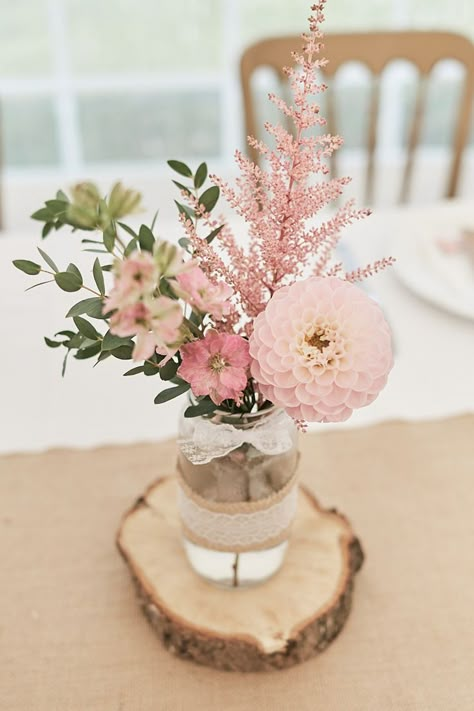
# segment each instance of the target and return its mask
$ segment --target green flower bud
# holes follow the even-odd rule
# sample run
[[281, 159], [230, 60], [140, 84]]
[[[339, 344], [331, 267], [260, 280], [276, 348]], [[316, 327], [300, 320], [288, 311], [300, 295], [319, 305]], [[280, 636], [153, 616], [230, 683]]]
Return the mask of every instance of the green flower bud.
[[183, 262], [181, 250], [174, 245], [166, 241], [163, 240], [155, 242], [154, 253], [155, 261], [158, 267], [161, 276], [169, 277], [173, 277], [183, 271]]
[[124, 188], [120, 182], [117, 182], [113, 187], [110, 194], [108, 202], [108, 207], [109, 213], [112, 219], [118, 219], [138, 211], [141, 200], [141, 195], [139, 192], [129, 189]]

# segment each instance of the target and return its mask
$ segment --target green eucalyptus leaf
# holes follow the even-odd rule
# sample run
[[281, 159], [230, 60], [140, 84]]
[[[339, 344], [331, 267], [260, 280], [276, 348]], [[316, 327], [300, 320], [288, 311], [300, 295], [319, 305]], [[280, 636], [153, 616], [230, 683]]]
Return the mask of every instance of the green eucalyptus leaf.
[[82, 317], [80, 316], [74, 316], [73, 320], [80, 333], [93, 341], [98, 341], [101, 337], [100, 335], [91, 323]]
[[31, 219], [45, 222], [49, 222], [54, 220], [55, 216], [54, 212], [47, 207], [43, 207], [36, 211], [31, 215]]
[[159, 368], [159, 373], [162, 380], [166, 381], [170, 380], [177, 375], [176, 374], [179, 364], [171, 359], [165, 364]]
[[177, 181], [173, 180], [172, 182], [177, 186], [179, 190], [184, 191], [185, 191], [187, 195], [192, 195], [192, 193], [190, 189], [181, 183]]
[[170, 168], [171, 168], [176, 172], [183, 176], [191, 178], [193, 174], [190, 168], [184, 163], [180, 161], [174, 160], [168, 160], [167, 162]]
[[92, 318], [103, 319], [104, 317], [102, 313], [103, 303], [99, 297], [94, 297], [85, 299], [77, 303], [70, 309], [66, 315], [66, 317], [72, 317], [85, 314]]
[[134, 239], [138, 240], [138, 236], [136, 232], [130, 227], [126, 224], [119, 221], [117, 224]]
[[55, 274], [55, 280], [58, 286], [63, 290], [68, 292], [72, 292], [80, 290], [82, 286], [82, 277], [70, 271], [64, 272], [59, 272]]
[[93, 274], [95, 282], [102, 296], [105, 294], [105, 284], [102, 269], [98, 258], [96, 258], [93, 265]]
[[63, 200], [53, 199], [45, 201], [46, 207], [50, 210], [56, 215], [62, 213], [64, 213], [67, 207], [68, 202]]
[[62, 190], [58, 190], [56, 194], [56, 199], [67, 203], [69, 202], [69, 199], [67, 195]]
[[66, 271], [71, 273], [75, 275], [80, 279], [82, 284], [83, 279], [80, 271], [76, 265], [72, 263], [71, 262], [68, 266]]
[[154, 404], [161, 404], [165, 402], [169, 401], [179, 396], [191, 388], [189, 384], [184, 382], [181, 384], [164, 390], [159, 393], [154, 399]]
[[126, 376], [130, 376], [135, 375], [141, 373], [143, 373], [144, 369], [144, 366], [138, 366], [129, 370], [122, 375]]
[[115, 243], [115, 239], [116, 237], [114, 229], [109, 226], [104, 230], [103, 235], [103, 241], [104, 245], [108, 252], [112, 253], [114, 249]]
[[77, 351], [77, 353], [73, 356], [77, 359], [87, 359], [93, 357], [99, 353], [101, 349], [101, 345], [99, 341]]
[[153, 232], [155, 225], [159, 213], [159, 209], [158, 211], [157, 209], [152, 220], [150, 227], [151, 231]]
[[45, 223], [42, 229], [41, 235], [42, 239], [46, 238], [51, 231], [55, 226], [55, 223], [50, 221]]
[[210, 398], [206, 397], [200, 401], [195, 405], [191, 405], [187, 407], [184, 413], [184, 418], [190, 418], [205, 415], [211, 414], [216, 410], [217, 406]]
[[125, 248], [124, 252], [124, 256], [127, 257], [132, 253], [137, 250], [138, 246], [138, 243], [137, 238], [132, 238], [129, 242]]
[[211, 212], [215, 206], [219, 198], [220, 191], [218, 186], [211, 186], [200, 196], [199, 201], [200, 204], [203, 205], [207, 212]]
[[64, 343], [60, 341], [55, 341], [47, 337], [44, 337], [44, 340], [47, 346], [51, 348], [56, 348], [62, 345]]
[[185, 237], [183, 237], [178, 240], [178, 244], [184, 249], [187, 251], [190, 251], [191, 244], [192, 244], [190, 239]]
[[185, 215], [186, 218], [192, 220], [195, 216], [195, 211], [190, 208], [182, 204], [175, 200], [176, 201], [174, 201], [180, 213], [181, 214]]
[[145, 225], [141, 225], [139, 231], [139, 235], [138, 239], [139, 239], [140, 246], [144, 251], [152, 252], [155, 241], [153, 234], [150, 229], [150, 228]]
[[133, 345], [133, 341], [131, 345], [122, 345], [110, 351], [113, 356], [121, 360], [128, 360], [132, 359], [133, 348], [134, 344]]
[[102, 351], [111, 351], [123, 345], [132, 346], [134, 345], [133, 341], [128, 337], [122, 337], [112, 334], [109, 329], [104, 336], [102, 344]]
[[221, 231], [225, 225], [221, 225], [213, 230], [211, 232], [205, 239], [210, 244], [214, 239]]
[[35, 275], [41, 272], [41, 266], [33, 262], [28, 260], [19, 259], [13, 261], [13, 265], [18, 269], [23, 272], [29, 275]]
[[41, 248], [37, 247], [37, 249], [40, 254], [43, 258], [46, 263], [52, 268], [54, 272], [58, 272], [59, 270], [55, 263]]
[[145, 361], [144, 365], [143, 366], [143, 371], [146, 376], [151, 376], [158, 375], [160, 372], [158, 365], [148, 361]]
[[207, 177], [208, 171], [207, 166], [205, 162], [202, 162], [199, 166], [195, 174], [194, 179], [194, 185], [197, 189], [201, 187], [204, 183]]

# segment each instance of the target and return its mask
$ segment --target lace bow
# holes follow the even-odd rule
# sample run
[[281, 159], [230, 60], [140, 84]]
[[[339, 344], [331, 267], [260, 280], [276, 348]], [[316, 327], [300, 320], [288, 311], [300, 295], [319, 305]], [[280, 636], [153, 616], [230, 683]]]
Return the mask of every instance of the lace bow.
[[293, 445], [288, 424], [288, 415], [282, 411], [264, 418], [256, 424], [245, 429], [239, 428], [229, 424], [217, 423], [201, 418], [190, 419], [186, 432], [181, 435], [178, 441], [181, 452], [193, 464], [205, 464], [218, 457], [222, 457], [244, 444], [251, 444], [261, 453], [267, 455], [279, 455], [291, 449]]

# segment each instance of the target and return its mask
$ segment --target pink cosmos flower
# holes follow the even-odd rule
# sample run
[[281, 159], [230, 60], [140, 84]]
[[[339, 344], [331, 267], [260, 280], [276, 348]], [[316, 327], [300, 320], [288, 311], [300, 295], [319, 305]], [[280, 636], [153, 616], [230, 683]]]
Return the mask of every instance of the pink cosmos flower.
[[153, 257], [150, 253], [136, 251], [122, 261], [117, 261], [114, 270], [115, 279], [113, 288], [104, 305], [104, 313], [108, 312], [114, 309], [121, 308], [132, 304], [145, 294], [151, 294], [156, 287], [159, 277], [159, 272], [155, 261]]
[[334, 277], [311, 277], [280, 289], [275, 293], [264, 311], [259, 314], [254, 323], [254, 331], [250, 339], [251, 372], [265, 398], [284, 408], [295, 420], [334, 422], [346, 420], [355, 409], [370, 404], [384, 386], [393, 363], [390, 331], [380, 307], [359, 288], [347, 281]]
[[170, 356], [177, 350], [175, 345], [180, 339], [180, 328], [183, 318], [182, 310], [177, 302], [165, 296], [161, 296], [148, 302], [140, 301], [117, 310], [110, 319], [110, 331], [121, 337], [136, 336], [136, 341], [132, 356], [134, 361], [145, 360], [150, 357], [157, 351]]
[[229, 313], [231, 306], [228, 300], [232, 296], [233, 292], [232, 288], [223, 282], [215, 284], [210, 281], [200, 267], [196, 266], [189, 270], [178, 275], [176, 279], [178, 285], [175, 289], [176, 293], [194, 308], [203, 313], [208, 313], [216, 319], [220, 320], [225, 315]]
[[196, 396], [209, 395], [215, 404], [219, 405], [224, 399], [232, 399], [239, 403], [247, 383], [247, 373], [250, 360], [248, 342], [240, 336], [218, 333], [214, 330], [209, 330], [204, 339], [196, 340], [181, 347], [182, 362], [177, 374], [190, 384], [192, 391]]

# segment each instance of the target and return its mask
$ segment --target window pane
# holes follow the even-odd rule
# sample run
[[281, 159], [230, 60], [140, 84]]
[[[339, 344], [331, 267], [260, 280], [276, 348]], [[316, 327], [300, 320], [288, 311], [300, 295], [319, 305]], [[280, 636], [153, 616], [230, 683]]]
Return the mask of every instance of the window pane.
[[73, 69], [78, 73], [109, 72], [154, 72], [209, 69], [215, 69], [219, 63], [220, 49], [220, 14], [222, 3], [217, 0], [173, 0], [167, 3], [160, 0], [100, 0], [67, 0], [68, 18], [68, 28], [70, 36]]
[[12, 167], [31, 166], [44, 166], [57, 165], [59, 161], [59, 151], [57, 140], [56, 118], [52, 99], [48, 97], [5, 97], [2, 102], [2, 111], [5, 160], [7, 165]]
[[48, 22], [47, 5], [45, 0], [17, 0], [10, 2], [3, 0], [0, 10], [0, 77], [10, 77], [45, 74], [51, 70], [50, 35], [48, 29]]
[[184, 157], [215, 157], [220, 153], [219, 114], [219, 95], [217, 91], [183, 92], [178, 93], [172, 92], [148, 93], [115, 93], [111, 95], [83, 95], [78, 102], [83, 143], [84, 159], [88, 162], [131, 161], [150, 161]]

